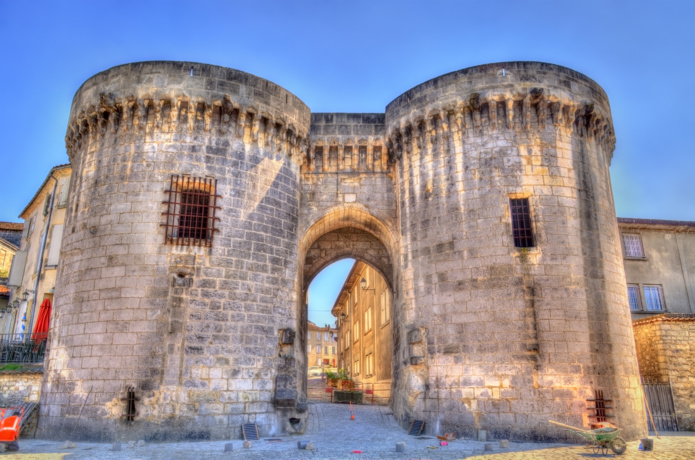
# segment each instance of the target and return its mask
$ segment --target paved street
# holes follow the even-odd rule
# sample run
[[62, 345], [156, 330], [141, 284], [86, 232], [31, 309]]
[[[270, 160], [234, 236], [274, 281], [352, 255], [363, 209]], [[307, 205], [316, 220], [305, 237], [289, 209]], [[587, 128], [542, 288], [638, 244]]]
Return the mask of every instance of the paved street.
[[[111, 451], [111, 444], [78, 443], [72, 448], [62, 448], [63, 442], [39, 440], [21, 440], [21, 452], [0, 454], [5, 459], [41, 460], [62, 459], [120, 459], [137, 460], [154, 459], [158, 460], [209, 459], [435, 459], [449, 460], [467, 458], [498, 460], [548, 460], [605, 458], [582, 446], [561, 444], [509, 443], [509, 448], [500, 449], [498, 441], [491, 441], [494, 451], [482, 453], [486, 443], [460, 439], [442, 447], [436, 438], [429, 436], [418, 438], [410, 437], [397, 425], [389, 408], [384, 406], [356, 405], [354, 422], [350, 418], [349, 406], [329, 403], [310, 403], [310, 422], [305, 435], [268, 438], [253, 442], [251, 448], [244, 449], [242, 440], [207, 442], [190, 442], [149, 444], [134, 446], [124, 443], [121, 451]], [[665, 436], [654, 440], [654, 452], [642, 452], [638, 450], [638, 442], [630, 442], [626, 453], [617, 458], [626, 460], [637, 459], [695, 459], [695, 433], [676, 433], [682, 436]], [[311, 441], [317, 448], [313, 451], [297, 449], [297, 441]], [[397, 453], [395, 447], [397, 442], [406, 442], [406, 453]], [[232, 442], [233, 452], [224, 452], [225, 444]]]

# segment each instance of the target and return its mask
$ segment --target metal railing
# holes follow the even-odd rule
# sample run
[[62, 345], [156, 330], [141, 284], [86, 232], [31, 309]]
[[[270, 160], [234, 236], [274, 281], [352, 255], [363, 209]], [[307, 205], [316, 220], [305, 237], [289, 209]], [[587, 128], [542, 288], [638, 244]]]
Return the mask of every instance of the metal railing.
[[31, 334], [23, 333], [21, 334], [0, 334], [0, 363], [43, 363], [46, 346], [46, 339], [47, 334]]

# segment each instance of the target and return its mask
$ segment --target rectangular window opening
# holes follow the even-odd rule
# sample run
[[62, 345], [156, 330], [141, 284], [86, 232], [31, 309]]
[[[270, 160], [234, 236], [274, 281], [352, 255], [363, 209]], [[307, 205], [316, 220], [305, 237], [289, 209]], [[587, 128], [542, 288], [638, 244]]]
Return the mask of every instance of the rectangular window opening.
[[529, 202], [528, 198], [521, 198], [519, 199], [510, 199], [510, 207], [514, 242], [514, 246], [520, 248], [535, 247], [531, 218]]
[[163, 203], [167, 206], [163, 214], [166, 219], [164, 224], [165, 230], [165, 243], [180, 246], [201, 246], [208, 247], [212, 246], [214, 232], [218, 231], [215, 227], [216, 221], [220, 219], [215, 216], [217, 208], [216, 202], [219, 197], [216, 193], [217, 181], [213, 178], [201, 178], [186, 176], [171, 175], [170, 189], [166, 191], [168, 200]]
[[643, 287], [645, 300], [646, 310], [651, 311], [659, 311], [664, 310], [662, 293], [661, 286], [657, 286], [651, 285], [652, 286], [645, 285]]
[[623, 234], [622, 237], [625, 254], [625, 257], [644, 258], [644, 251], [640, 235], [628, 234]]
[[633, 311], [637, 311], [641, 310], [640, 298], [639, 293], [639, 286], [635, 285], [628, 285], [627, 290], [628, 288], [628, 295], [630, 310]]

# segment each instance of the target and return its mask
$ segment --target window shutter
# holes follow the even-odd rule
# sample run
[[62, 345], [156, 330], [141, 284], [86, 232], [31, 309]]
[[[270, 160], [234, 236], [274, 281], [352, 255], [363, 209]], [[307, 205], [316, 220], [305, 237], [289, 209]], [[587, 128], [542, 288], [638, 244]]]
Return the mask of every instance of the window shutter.
[[57, 208], [64, 208], [67, 204], [70, 181], [69, 177], [62, 181], [58, 197], [58, 201]]
[[49, 248], [48, 257], [46, 263], [47, 266], [57, 266], [58, 264], [62, 240], [64, 224], [59, 225], [55, 225], [52, 230], [50, 247]]
[[8, 282], [8, 286], [13, 287], [17, 287], [21, 286], [27, 257], [27, 251], [19, 251], [14, 255], [9, 276]]

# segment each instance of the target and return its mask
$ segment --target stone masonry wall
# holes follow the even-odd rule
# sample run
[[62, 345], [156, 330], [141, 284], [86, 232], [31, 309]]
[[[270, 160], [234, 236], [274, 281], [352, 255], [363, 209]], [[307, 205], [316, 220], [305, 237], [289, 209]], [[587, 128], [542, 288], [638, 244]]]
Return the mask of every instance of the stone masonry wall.
[[4, 371], [0, 373], [0, 407], [9, 407], [12, 405], [23, 402], [33, 402], [38, 403], [41, 390], [41, 386], [43, 378], [43, 371], [33, 372]]
[[[348, 254], [373, 265], [393, 289], [393, 412], [405, 426], [413, 417], [444, 430], [467, 434], [482, 428], [493, 436], [517, 439], [556, 439], [570, 436], [547, 425], [548, 418], [578, 426], [589, 423], [585, 400], [598, 388], [610, 399], [627, 440], [643, 435], [646, 427], [608, 168], [615, 142], [607, 97], [596, 83], [572, 70], [548, 64], [522, 62], [485, 65], [448, 74], [414, 87], [388, 105], [385, 114], [312, 114], [300, 100], [276, 84], [236, 70], [187, 62], [148, 62], [118, 66], [85, 81], [74, 99], [65, 143], [73, 170], [55, 298], [55, 312], [41, 399], [40, 436], [64, 438], [66, 419], [77, 419], [84, 404], [77, 433], [88, 439], [221, 439], [239, 435], [240, 424], [256, 421], [263, 435], [301, 431], [306, 423], [306, 288], [318, 269]], [[202, 190], [213, 201], [202, 247], [166, 243], [165, 233], [185, 232], [177, 217], [166, 217], [181, 204], [162, 204], [185, 188], [185, 176], [211, 180]], [[536, 245], [521, 249], [513, 247], [509, 199], [528, 198]], [[134, 421], [124, 419], [126, 394], [137, 397]]]
[[661, 383], [670, 383], [677, 417], [679, 430], [690, 431], [695, 430], [695, 383], [692, 378], [695, 373], [695, 315], [689, 314], [664, 314], [656, 317], [639, 320], [634, 323], [636, 344], [641, 373], [644, 378]]
[[[404, 424], [415, 417], [443, 430], [469, 433], [484, 428], [497, 437], [535, 439], [563, 437], [563, 433], [547, 425], [548, 418], [577, 426], [588, 424], [586, 401], [598, 388], [613, 400], [621, 427], [629, 439], [644, 433], [644, 422], [619, 241], [607, 167], [614, 147], [609, 105], [604, 93], [593, 81], [568, 69], [539, 63], [504, 63], [467, 69], [437, 78], [408, 91], [386, 107], [387, 142], [398, 164], [403, 309], [396, 309], [396, 362], [407, 362], [396, 384], [394, 412]], [[509, 199], [528, 198], [536, 243], [530, 248], [513, 247]]]
[[[304, 349], [295, 354], [296, 306], [300, 149], [309, 131], [309, 109], [294, 96], [271, 82], [231, 69], [192, 63], [154, 62], [120, 66], [98, 74], [83, 85], [75, 96], [66, 141], [73, 170], [55, 307], [54, 326], [41, 405], [41, 436], [62, 438], [66, 419], [76, 418], [84, 402], [79, 432], [83, 438], [215, 439], [238, 435], [242, 423], [257, 422], [263, 433], [282, 428], [288, 417], [306, 418], [304, 395], [298, 386]], [[163, 224], [170, 187], [185, 187], [171, 178], [174, 174], [217, 180], [208, 192], [217, 196], [212, 247], [165, 244]], [[124, 397], [134, 390], [137, 414], [132, 422], [126, 422]]]

